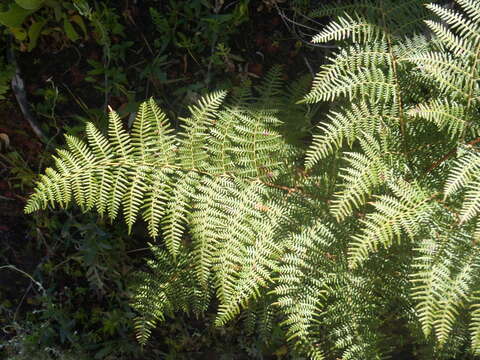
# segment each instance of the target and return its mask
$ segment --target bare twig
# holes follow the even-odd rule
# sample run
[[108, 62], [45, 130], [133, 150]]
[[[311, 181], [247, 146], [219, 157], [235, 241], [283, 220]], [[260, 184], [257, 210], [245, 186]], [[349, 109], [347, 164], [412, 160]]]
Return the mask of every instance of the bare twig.
[[[431, 172], [438, 167], [444, 162], [454, 155], [456, 154], [457, 148], [456, 146], [441, 158], [434, 163], [426, 170], [425, 174], [427, 174]], [[479, 137], [467, 143], [467, 145], [474, 145], [478, 143], [480, 143], [480, 137]]]
[[7, 56], [10, 63], [14, 66], [15, 72], [11, 82], [12, 90], [15, 96], [24, 117], [27, 121], [35, 134], [42, 142], [46, 141], [46, 137], [39, 125], [35, 117], [31, 111], [27, 98], [23, 80], [21, 74], [18, 64], [17, 64], [13, 47], [11, 37], [10, 38], [10, 44]]
[[[310, 42], [312, 41], [307, 41], [297, 33], [296, 27], [302, 27], [318, 33], [321, 30], [319, 30], [298, 22], [286, 16], [284, 11], [275, 3], [275, 6], [277, 10], [278, 15], [280, 16], [286, 27], [295, 37], [303, 43], [311, 47], [323, 48], [328, 49], [336, 49], [339, 47], [335, 45], [317, 44]], [[293, 25], [291, 27], [289, 23]]]
[[18, 272], [24, 275], [30, 279], [38, 288], [42, 293], [45, 297], [46, 296], [46, 292], [44, 288], [41, 283], [35, 280], [31, 275], [20, 269], [12, 265], [3, 265], [5, 266], [0, 266], [0, 270], [5, 269], [10, 269]]

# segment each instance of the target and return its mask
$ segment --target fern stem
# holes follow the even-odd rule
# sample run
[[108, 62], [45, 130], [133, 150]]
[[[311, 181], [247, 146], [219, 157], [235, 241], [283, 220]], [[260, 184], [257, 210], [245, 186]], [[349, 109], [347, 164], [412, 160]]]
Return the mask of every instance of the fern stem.
[[[467, 104], [466, 109], [466, 113], [468, 114], [470, 110], [471, 104], [472, 106], [473, 94], [475, 89], [475, 85], [476, 81], [475, 74], [477, 71], [478, 64], [480, 59], [480, 41], [476, 49], [475, 57], [474, 62], [471, 69], [469, 87]], [[463, 142], [466, 135], [467, 130], [468, 126], [471, 122], [472, 121], [468, 121], [463, 130], [461, 138], [462, 142]]]
[[[430, 166], [425, 172], [426, 175], [434, 170], [444, 162], [454, 155], [455, 155], [457, 151], [457, 147], [455, 147]], [[471, 141], [467, 142], [467, 146], [468, 145], [472, 146], [478, 143], [480, 143], [480, 137], [477, 138]]]
[[398, 105], [399, 114], [400, 130], [403, 140], [404, 155], [408, 158], [408, 150], [406, 132], [405, 117], [404, 113], [402, 97], [399, 80], [397, 65], [398, 61], [393, 51], [393, 46], [392, 42], [391, 33], [387, 27], [386, 18], [386, 13], [383, 0], [381, 3], [382, 22], [387, 42], [388, 50], [389, 55], [391, 59], [391, 64], [394, 80], [395, 91], [397, 99]]

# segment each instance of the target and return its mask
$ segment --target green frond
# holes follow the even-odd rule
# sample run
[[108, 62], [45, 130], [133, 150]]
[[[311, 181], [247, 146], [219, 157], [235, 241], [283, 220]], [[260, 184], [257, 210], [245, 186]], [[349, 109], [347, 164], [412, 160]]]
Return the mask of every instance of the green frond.
[[[118, 114], [110, 111], [107, 137], [89, 122], [84, 140], [67, 135], [66, 146], [54, 155], [55, 167], [44, 170], [24, 210], [28, 212], [76, 203], [82, 211], [94, 210], [112, 220], [121, 215], [130, 232], [137, 218], [142, 216], [151, 237], [158, 240], [143, 270], [135, 275], [132, 305], [138, 315], [134, 327], [140, 344], [145, 344], [157, 323], [181, 311], [199, 316], [216, 306], [215, 325], [223, 326], [238, 317], [244, 319], [250, 334], [268, 343], [275, 335], [279, 323], [293, 355], [316, 359], [336, 358], [346, 360], [394, 358], [409, 340], [419, 359], [454, 359], [469, 353], [480, 354], [479, 274], [480, 200], [479, 106], [480, 100], [480, 6], [477, 0], [456, 0], [452, 11], [439, 5], [424, 6], [424, 0], [359, 0], [320, 8], [316, 15], [333, 20], [314, 38], [315, 42], [337, 41], [338, 47], [315, 77], [305, 76], [289, 84], [280, 67], [272, 68], [258, 86], [243, 85], [228, 98], [225, 91], [213, 92], [189, 107], [190, 115], [180, 121], [180, 132], [176, 132], [152, 98], [140, 105], [130, 133], [125, 130]], [[428, 10], [441, 21], [424, 21]]]
[[132, 141], [134, 148], [136, 152], [136, 156], [141, 158], [142, 162], [145, 163], [150, 159], [150, 151], [151, 147], [155, 142], [156, 138], [155, 137], [154, 129], [152, 129], [152, 124], [149, 120], [151, 116], [148, 102], [143, 102], [139, 107], [136, 118], [133, 124], [132, 131]]
[[83, 163], [88, 165], [92, 165], [95, 161], [95, 157], [85, 143], [79, 139], [69, 135], [66, 135], [65, 138], [70, 152], [74, 157], [76, 163]]
[[231, 135], [236, 146], [231, 149], [231, 152], [237, 165], [237, 173], [244, 177], [271, 178], [275, 175], [273, 171], [279, 167], [281, 163], [281, 158], [278, 152], [284, 145], [283, 140], [280, 135], [274, 128], [279, 125], [279, 120], [268, 113], [237, 113], [234, 128]]
[[198, 302], [203, 303], [203, 312], [209, 301], [208, 293], [201, 293], [195, 290], [195, 281], [190, 275], [191, 257], [182, 250], [174, 260], [168, 252], [167, 252], [151, 245], [150, 247], [155, 257], [147, 262], [148, 268], [148, 272], [137, 273], [137, 281], [139, 285], [135, 288], [133, 307], [139, 314], [135, 321], [135, 326], [137, 338], [142, 345], [146, 343], [155, 324], [164, 320], [167, 315], [171, 315], [177, 311], [183, 311], [188, 312], [194, 310]]
[[469, 328], [470, 332], [471, 340], [471, 346], [474, 354], [479, 356], [480, 352], [480, 304], [478, 295], [478, 291], [473, 298], [473, 305], [471, 305], [472, 312], [471, 313], [471, 319]]
[[[271, 274], [275, 267], [275, 259], [281, 252], [278, 245], [274, 240], [281, 234], [276, 234], [272, 228], [270, 222], [262, 222], [258, 220], [251, 224], [252, 228], [259, 229], [260, 232], [255, 241], [247, 244], [243, 250], [244, 254], [242, 263], [237, 265], [239, 268], [237, 271], [235, 285], [230, 291], [229, 298], [225, 303], [220, 304], [216, 321], [216, 325], [222, 325], [231, 320], [239, 313], [240, 309], [246, 307], [251, 300], [259, 297], [261, 288], [266, 288], [271, 280]], [[219, 263], [224, 266], [227, 264], [223, 261]]]
[[[215, 272], [214, 285], [224, 313], [225, 321], [221, 318], [217, 319], [217, 323], [228, 321], [234, 313], [238, 311], [243, 302], [257, 293], [259, 288], [268, 282], [269, 273], [266, 268], [272, 268], [274, 263], [271, 258], [276, 248], [273, 235], [275, 228], [271, 222], [265, 220], [269, 218], [270, 212], [274, 212], [275, 208], [271, 205], [264, 203], [265, 187], [260, 183], [254, 182], [246, 186], [239, 184], [230, 184], [226, 210], [227, 220], [223, 227], [216, 247], [214, 268]], [[255, 256], [259, 254], [251, 254], [251, 248], [262, 245], [263, 258], [252, 258], [248, 260], [250, 254]]]
[[451, 139], [455, 139], [463, 133], [466, 125], [466, 113], [464, 105], [445, 99], [438, 99], [425, 104], [420, 104], [416, 107], [409, 110], [409, 116], [420, 118], [434, 123], [440, 130], [446, 130], [449, 134]]
[[174, 142], [174, 137], [170, 134], [174, 131], [169, 126], [166, 116], [157, 105], [153, 98], [140, 104], [135, 121], [133, 123], [131, 137], [132, 135], [132, 144], [135, 152], [135, 156], [141, 159], [142, 163], [160, 162], [162, 164], [173, 164], [173, 155], [175, 147]]
[[418, 301], [417, 308], [418, 317], [422, 326], [422, 331], [427, 338], [431, 335], [435, 318], [437, 284], [440, 284], [440, 281], [445, 281], [445, 277], [448, 275], [448, 271], [442, 263], [433, 263], [438, 261], [438, 257], [441, 252], [441, 246], [446, 246], [433, 238], [429, 238], [422, 241], [420, 250], [423, 255], [416, 258], [417, 263], [414, 266], [417, 271], [412, 277], [412, 283], [415, 285], [412, 289], [412, 297]]
[[337, 17], [345, 14], [346, 13], [351, 13], [361, 11], [366, 9], [372, 12], [378, 11], [378, 7], [375, 3], [370, 0], [359, 0], [351, 4], [330, 4], [322, 5], [318, 8], [310, 12], [309, 16], [318, 18], [325, 17]]
[[439, 308], [438, 313], [434, 322], [435, 333], [439, 344], [441, 347], [446, 342], [453, 329], [454, 324], [458, 318], [459, 312], [464, 306], [465, 301], [470, 290], [468, 285], [472, 277], [472, 264], [466, 264], [453, 279], [450, 280], [449, 285], [445, 290], [446, 293], [439, 303]]
[[354, 209], [357, 209], [364, 204], [368, 196], [372, 194], [373, 190], [385, 181], [388, 175], [384, 173], [384, 167], [382, 161], [382, 154], [378, 148], [371, 152], [367, 152], [367, 155], [356, 153], [346, 153], [345, 159], [349, 166], [342, 169], [342, 173], [339, 175], [342, 180], [341, 187], [342, 189], [335, 194], [335, 198], [332, 202], [331, 209], [332, 214], [339, 222], [350, 216]]
[[460, 214], [460, 220], [462, 223], [467, 222], [477, 216], [480, 212], [480, 179], [477, 177], [476, 179], [471, 181], [466, 188], [464, 200]]
[[191, 126], [195, 122], [200, 124], [195, 124], [193, 125], [203, 127], [207, 125], [216, 118], [216, 110], [219, 109], [227, 94], [227, 91], [216, 91], [205, 96], [200, 99], [196, 105], [189, 106], [188, 109], [192, 116], [185, 123], [185, 127], [188, 131], [192, 130], [187, 126]]
[[213, 179], [206, 179], [200, 183], [198, 190], [198, 194], [195, 195], [195, 207], [190, 216], [191, 232], [196, 241], [193, 245], [192, 255], [195, 261], [195, 267], [194, 272], [198, 281], [203, 288], [208, 288], [214, 262], [215, 251], [222, 240], [221, 236], [221, 232], [228, 219], [228, 212], [229, 206], [227, 199], [232, 182], [223, 177], [218, 177]]
[[149, 187], [151, 181], [150, 168], [145, 166], [139, 166], [129, 175], [130, 183], [127, 190], [124, 195], [123, 202], [124, 215], [126, 223], [130, 234], [131, 229], [136, 220], [140, 208], [144, 202], [144, 195]]
[[475, 150], [466, 148], [461, 156], [458, 157], [455, 162], [445, 183], [444, 194], [445, 198], [452, 195], [463, 187], [465, 187], [480, 174], [480, 154]]
[[86, 133], [88, 137], [88, 143], [92, 150], [96, 158], [109, 158], [113, 156], [113, 150], [107, 138], [97, 129], [93, 123], [89, 122], [86, 125]]
[[210, 172], [218, 174], [224, 174], [235, 173], [237, 165], [235, 161], [234, 149], [237, 145], [233, 134], [238, 116], [239, 109], [234, 109], [230, 111], [227, 110], [221, 113], [215, 126], [211, 131], [211, 135], [208, 146], [209, 152], [213, 155], [211, 158], [213, 163], [209, 167]]
[[274, 291], [278, 298], [276, 304], [287, 317], [281, 325], [287, 328], [288, 341], [295, 341], [300, 348], [314, 358], [323, 359], [324, 355], [312, 335], [311, 331], [318, 319], [319, 314], [327, 297], [328, 287], [324, 278], [327, 274], [328, 270], [332, 267], [334, 259], [329, 257], [328, 249], [335, 240], [331, 230], [324, 224], [318, 223], [305, 229], [301, 234], [293, 235], [288, 244], [287, 250], [283, 256], [278, 279]]
[[165, 114], [159, 107], [152, 97], [148, 102], [148, 106], [150, 110], [151, 119], [147, 119], [151, 122], [150, 128], [154, 131], [149, 135], [149, 139], [153, 140], [150, 144], [150, 148], [155, 148], [155, 151], [151, 150], [151, 152], [157, 159], [156, 161], [161, 165], [173, 164], [175, 161], [175, 140], [172, 134], [174, 130], [170, 127], [169, 122]]
[[312, 42], [315, 43], [325, 43], [333, 40], [338, 41], [348, 39], [350, 39], [355, 42], [365, 42], [374, 40], [379, 37], [380, 32], [380, 28], [374, 24], [370, 23], [364, 18], [357, 16], [352, 17], [346, 14], [331, 22], [321, 31], [321, 32], [313, 37]]
[[304, 99], [305, 102], [310, 103], [324, 101], [332, 101], [342, 96], [346, 97], [350, 100], [357, 98], [367, 97], [373, 102], [379, 102], [380, 100], [385, 103], [392, 101], [396, 95], [396, 89], [393, 80], [393, 73], [385, 73], [381, 70], [377, 68], [369, 69], [360, 68], [357, 72], [350, 72], [335, 78], [335, 80], [318, 83], [314, 82], [312, 90]]
[[457, 2], [472, 19], [475, 22], [479, 23], [480, 21], [480, 6], [476, 0], [456, 0]]
[[422, 325], [422, 330], [427, 338], [433, 331], [440, 347], [446, 344], [452, 332], [460, 311], [465, 307], [477, 266], [478, 250], [472, 248], [471, 238], [467, 233], [459, 232], [439, 233], [438, 223], [430, 231], [430, 236], [423, 240], [419, 249], [421, 255], [416, 258], [414, 266], [416, 272], [411, 279], [415, 285], [412, 289], [412, 296], [417, 302], [417, 310], [419, 319]]
[[156, 327], [157, 323], [156, 319], [152, 317], [151, 318], [147, 316], [142, 316], [144, 317], [139, 317], [134, 320], [134, 327], [137, 340], [139, 344], [144, 345], [147, 343], [151, 335], [151, 331]]
[[[102, 189], [106, 192], [104, 196], [100, 195], [99, 199], [100, 201], [105, 198], [107, 199], [108, 217], [113, 221], [117, 216], [119, 212], [124, 197], [128, 190], [129, 180], [125, 175], [132, 171], [127, 167], [120, 167], [112, 170], [112, 179], [111, 186], [107, 186]], [[102, 204], [98, 203], [96, 207], [100, 207]]]
[[188, 107], [192, 115], [190, 118], [181, 119], [184, 121], [183, 131], [180, 137], [178, 149], [178, 161], [184, 168], [202, 170], [208, 157], [204, 141], [207, 135], [208, 128], [215, 124], [217, 116], [217, 112], [227, 94], [225, 91], [218, 91], [204, 97], [196, 105]]
[[433, 210], [432, 205], [429, 201], [430, 197], [418, 185], [410, 184], [402, 180], [394, 184], [389, 184], [395, 196], [386, 195], [378, 196], [378, 200], [372, 203], [376, 211], [367, 215], [366, 219], [361, 221], [364, 227], [361, 233], [352, 237], [353, 240], [348, 251], [350, 267], [356, 268], [368, 258], [370, 253], [377, 252], [380, 246], [387, 248], [400, 241], [404, 233], [411, 239], [417, 234], [431, 214]]
[[[157, 237], [159, 233], [159, 228], [166, 211], [168, 203], [170, 199], [170, 194], [173, 186], [169, 175], [171, 175], [171, 170], [166, 169], [163, 171], [156, 172], [151, 175], [151, 181], [148, 185], [148, 187], [145, 192], [146, 199], [142, 208], [142, 214], [145, 221], [147, 223], [149, 235], [153, 238]], [[170, 247], [173, 255], [175, 253], [174, 248], [178, 248], [178, 245], [171, 244]]]
[[131, 143], [129, 134], [124, 130], [122, 122], [118, 114], [112, 109], [110, 109], [109, 116], [109, 122], [108, 133], [112, 146], [118, 157], [125, 159], [132, 154], [133, 150]]
[[416, 64], [426, 73], [438, 83], [442, 92], [448, 91], [455, 98], [463, 99], [469, 97], [469, 88], [471, 81], [475, 81], [476, 74], [472, 74], [464, 69], [468, 69], [468, 64], [465, 59], [458, 59], [449, 54], [434, 52], [428, 52], [423, 54], [417, 55], [408, 58], [406, 59]]
[[458, 35], [462, 37], [465, 44], [467, 48], [474, 52], [476, 48], [480, 42], [480, 26], [474, 22], [463, 16], [458, 12], [454, 10], [448, 9], [438, 4], [429, 4], [425, 6], [442, 19], [443, 22], [448, 25], [450, 29], [454, 30]]
[[181, 247], [182, 240], [188, 219], [187, 218], [190, 212], [191, 206], [191, 201], [195, 192], [195, 188], [199, 180], [198, 174], [194, 172], [187, 172], [185, 173], [180, 173], [175, 180], [168, 203], [166, 207], [164, 216], [161, 223], [163, 237], [167, 248], [172, 255], [175, 257]]
[[360, 68], [372, 68], [389, 64], [390, 56], [387, 49], [388, 45], [384, 40], [380, 40], [373, 43], [359, 44], [355, 44], [347, 48], [342, 49], [335, 57], [328, 58], [332, 63], [327, 65], [315, 76], [314, 84], [321, 84], [327, 81], [333, 81], [339, 76], [356, 70]]
[[450, 31], [446, 26], [436, 22], [430, 20], [426, 21], [427, 25], [440, 41], [451, 51], [455, 54], [457, 54], [460, 56], [474, 56], [475, 54], [474, 49], [472, 49], [472, 44], [468, 41]]
[[345, 142], [350, 148], [362, 133], [372, 135], [377, 133], [382, 123], [382, 119], [386, 119], [395, 118], [394, 109], [390, 109], [385, 107], [373, 106], [365, 102], [361, 102], [358, 104], [352, 103], [351, 108], [347, 108], [342, 112], [337, 112], [333, 111], [327, 115], [328, 122], [321, 123], [319, 127], [322, 133], [318, 135], [314, 135], [312, 144], [307, 152], [306, 167], [311, 168], [321, 160], [332, 154], [335, 151], [341, 148]]
[[364, 19], [373, 28], [364, 30], [367, 39], [371, 41], [379, 39], [375, 37], [368, 37], [369, 30], [375, 32], [377, 26], [379, 34], [386, 30], [392, 35], [396, 37], [402, 37], [406, 34], [410, 35], [422, 29], [422, 23], [427, 13], [424, 4], [424, 0], [406, 0], [402, 1], [388, 0], [379, 1], [373, 0], [359, 0], [343, 3], [324, 5], [309, 14], [313, 17], [329, 17], [338, 22], [332, 30], [338, 27], [345, 27], [346, 29], [354, 24], [348, 21], [347, 14], [353, 14]]
[[275, 108], [278, 104], [275, 102], [278, 101], [280, 96], [282, 96], [284, 92], [283, 88], [284, 84], [283, 75], [284, 77], [284, 70], [282, 66], [276, 65], [271, 68], [265, 75], [261, 82], [255, 89], [259, 96], [258, 100], [260, 107], [270, 109]]

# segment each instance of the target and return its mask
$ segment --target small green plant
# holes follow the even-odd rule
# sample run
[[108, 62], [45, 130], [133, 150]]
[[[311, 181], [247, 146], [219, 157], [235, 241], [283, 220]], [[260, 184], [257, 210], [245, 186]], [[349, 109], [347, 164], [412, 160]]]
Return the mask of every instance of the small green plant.
[[87, 27], [82, 17], [74, 11], [74, 3], [70, 1], [44, 0], [16, 0], [7, 2], [7, 9], [0, 13], [0, 25], [5, 26], [8, 30], [20, 44], [20, 50], [27, 51], [32, 51], [37, 45], [40, 36], [45, 35], [55, 38], [55, 34], [60, 32], [70, 41], [74, 42], [81, 39], [86, 39], [88, 35]]

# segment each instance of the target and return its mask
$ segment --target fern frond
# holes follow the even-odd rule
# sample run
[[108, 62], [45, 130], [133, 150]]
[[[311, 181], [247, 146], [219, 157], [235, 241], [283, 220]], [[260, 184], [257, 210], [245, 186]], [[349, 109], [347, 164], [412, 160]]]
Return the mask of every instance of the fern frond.
[[461, 56], [473, 56], [475, 51], [471, 48], [471, 44], [463, 38], [451, 32], [446, 26], [433, 21], [428, 20], [426, 23], [431, 30], [446, 47], [452, 52]]
[[456, 138], [463, 133], [466, 125], [465, 117], [466, 119], [465, 107], [459, 103], [445, 99], [438, 99], [425, 104], [420, 104], [408, 112], [410, 116], [421, 118], [434, 123], [440, 130], [445, 130], [449, 133], [452, 140]]
[[471, 81], [475, 81], [474, 76], [475, 76], [464, 70], [467, 66], [465, 59], [458, 59], [454, 58], [449, 54], [430, 52], [427, 53], [410, 57], [406, 59], [416, 64], [425, 72], [429, 74], [440, 86], [440, 90], [444, 92], [447, 91], [455, 97], [457, 97], [461, 99], [469, 96], [469, 92], [468, 88]]
[[474, 354], [479, 356], [480, 352], [480, 304], [478, 295], [478, 291], [473, 298], [474, 303], [471, 307], [472, 310], [471, 315], [471, 319], [469, 328], [470, 332], [471, 340], [471, 346]]
[[480, 21], [480, 5], [474, 0], [457, 0], [457, 2], [472, 19], [475, 22], [479, 23]]
[[110, 108], [109, 117], [109, 121], [108, 134], [113, 148], [117, 155], [125, 160], [132, 154], [133, 150], [131, 143], [130, 138], [128, 134], [123, 127], [123, 125], [120, 116], [114, 110]]
[[354, 18], [347, 14], [345, 14], [329, 24], [323, 31], [313, 37], [312, 42], [315, 43], [325, 43], [334, 40], [338, 41], [347, 39], [351, 39], [355, 42], [361, 42], [372, 41], [379, 37], [380, 29], [376, 26], [358, 15]]
[[224, 226], [228, 221], [228, 210], [229, 208], [227, 199], [232, 182], [223, 177], [218, 177], [213, 179], [205, 179], [200, 183], [197, 194], [195, 194], [195, 207], [190, 216], [191, 231], [192, 235], [196, 240], [193, 246], [192, 254], [195, 261], [195, 274], [198, 281], [203, 288], [208, 288], [211, 275], [211, 271], [215, 260], [215, 251], [219, 246], [222, 239], [220, 234]]
[[138, 286], [135, 292], [135, 300], [132, 307], [140, 314], [135, 320], [135, 325], [138, 341], [144, 346], [155, 324], [164, 320], [166, 314], [171, 314], [176, 311], [183, 311], [187, 312], [195, 307], [195, 303], [200, 301], [203, 305], [208, 304], [208, 293], [195, 291], [196, 287], [194, 279], [190, 275], [190, 256], [184, 252], [180, 252], [174, 260], [169, 253], [151, 245], [150, 247], [155, 257], [148, 261], [149, 272], [138, 273]]
[[460, 157], [456, 160], [454, 165], [451, 170], [450, 174], [446, 181], [444, 191], [444, 196], [445, 198], [452, 195], [460, 189], [466, 186], [480, 174], [480, 154], [473, 149], [469, 149], [467, 148]]
[[96, 158], [109, 158], [113, 156], [113, 150], [107, 138], [97, 129], [93, 123], [89, 122], [86, 125], [86, 133], [88, 137], [88, 142]]
[[387, 248], [393, 245], [394, 241], [399, 241], [404, 233], [410, 238], [418, 233], [422, 226], [431, 214], [433, 210], [429, 195], [422, 190], [418, 185], [409, 184], [402, 180], [395, 184], [390, 184], [391, 189], [396, 196], [383, 195], [378, 197], [378, 200], [372, 203], [376, 211], [367, 215], [367, 219], [362, 221], [364, 228], [360, 235], [355, 235], [348, 251], [350, 266], [355, 268], [368, 258], [369, 254], [378, 251], [380, 246]]
[[149, 187], [151, 182], [150, 171], [150, 167], [140, 166], [135, 169], [135, 171], [128, 177], [132, 180], [128, 188], [124, 195], [123, 204], [124, 214], [129, 233], [131, 232], [131, 229], [136, 220], [140, 208], [144, 202], [144, 195]]
[[[313, 41], [318, 42], [340, 41], [339, 48], [317, 74], [307, 95], [303, 95], [312, 78], [303, 77], [285, 94], [281, 68], [274, 67], [257, 88], [243, 87], [229, 101], [222, 90], [203, 97], [183, 120], [177, 135], [153, 98], [141, 104], [130, 134], [124, 129], [120, 116], [111, 110], [107, 136], [87, 123], [86, 142], [67, 135], [66, 146], [54, 155], [55, 166], [42, 174], [25, 210], [29, 212], [57, 205], [65, 207], [74, 202], [84, 211], [94, 209], [112, 219], [122, 214], [130, 232], [139, 215], [145, 220], [149, 235], [161, 241], [151, 248], [153, 256], [137, 276], [132, 305], [139, 316], [134, 323], [139, 341], [144, 345], [156, 323], [180, 311], [200, 315], [216, 304], [215, 325], [222, 326], [239, 316], [245, 317], [250, 329], [261, 331], [267, 342], [274, 323], [279, 323], [296, 355], [317, 359], [336, 358], [347, 360], [394, 358], [408, 339], [420, 359], [454, 359], [468, 351], [480, 354], [479, 270], [480, 198], [479, 111], [480, 97], [480, 6], [476, 0], [455, 0], [454, 11], [435, 5], [423, 6], [424, 0], [359, 0], [320, 9], [318, 16], [331, 16], [332, 21]], [[427, 22], [431, 32], [421, 26], [428, 8], [441, 22]], [[329, 114], [316, 116], [318, 110], [326, 110]]]
[[258, 106], [268, 109], [273, 109], [277, 107], [279, 103], [276, 103], [281, 95], [283, 95], [283, 88], [284, 82], [283, 77], [284, 71], [281, 65], [274, 66], [267, 72], [259, 85], [255, 87], [255, 89], [259, 95]]
[[272, 116], [268, 113], [265, 114], [261, 113], [244, 113], [237, 113], [234, 129], [231, 136], [237, 146], [231, 148], [231, 152], [237, 165], [236, 171], [244, 177], [271, 178], [275, 175], [272, 171], [280, 166], [281, 162], [278, 152], [283, 146], [283, 141], [280, 135], [274, 130], [274, 126], [278, 125], [279, 121], [276, 117]]
[[153, 142], [155, 145], [155, 151], [151, 150], [157, 158], [157, 163], [162, 164], [173, 164], [175, 161], [175, 153], [176, 149], [175, 144], [174, 137], [172, 136], [173, 130], [169, 125], [169, 121], [163, 111], [159, 107], [152, 97], [148, 102], [150, 110], [152, 124], [150, 126], [153, 130], [149, 137], [153, 137]]
[[441, 234], [438, 227], [431, 229], [432, 236], [422, 241], [420, 250], [421, 256], [416, 258], [415, 267], [417, 271], [413, 276], [412, 281], [415, 285], [412, 295], [417, 301], [417, 310], [424, 334], [428, 337], [433, 329], [439, 345], [443, 346], [447, 341], [458, 318], [459, 312], [466, 304], [477, 265], [476, 255], [478, 250], [472, 249], [470, 236], [463, 232], [452, 232]]
[[460, 36], [462, 37], [465, 45], [473, 54], [476, 48], [480, 42], [480, 26], [474, 22], [463, 16], [458, 12], [454, 10], [448, 9], [437, 4], [428, 4], [426, 7], [442, 19], [442, 21], [446, 24]]
[[165, 210], [165, 214], [162, 220], [162, 232], [165, 243], [172, 256], [176, 256], [176, 255], [181, 247], [181, 243], [186, 226], [188, 222], [187, 218], [191, 210], [191, 201], [195, 193], [195, 189], [200, 179], [197, 172], [186, 172], [179, 174], [173, 187], [170, 198]]
[[[163, 217], [164, 217], [170, 197], [172, 187], [170, 175], [171, 171], [169, 169], [165, 169], [165, 171], [154, 172], [151, 176], [151, 181], [145, 192], [145, 200], [142, 209], [142, 215], [147, 224], [149, 234], [152, 238], [156, 238], [159, 233], [159, 228]], [[175, 255], [175, 249], [178, 249], [178, 245], [173, 243], [169, 245], [170, 252]]]
[[466, 189], [464, 201], [460, 213], [460, 220], [462, 223], [467, 222], [472, 219], [480, 213], [480, 179], [476, 178], [475, 180], [471, 181]]
[[382, 159], [382, 154], [378, 143], [375, 142], [367, 144], [367, 141], [375, 140], [367, 136], [368, 140], [364, 139], [362, 147], [367, 149], [365, 155], [358, 153], [346, 153], [346, 160], [349, 166], [344, 168], [342, 172], [339, 176], [343, 181], [341, 184], [342, 189], [335, 194], [335, 198], [332, 203], [331, 210], [337, 221], [341, 221], [351, 214], [354, 209], [357, 209], [364, 204], [366, 199], [376, 187], [385, 182], [387, 177]]
[[334, 81], [340, 76], [356, 70], [360, 68], [373, 68], [387, 64], [390, 60], [390, 56], [387, 49], [388, 45], [384, 40], [380, 40], [373, 43], [359, 44], [355, 44], [350, 47], [343, 49], [333, 58], [328, 59], [333, 62], [323, 67], [323, 69], [315, 76], [314, 83], [314, 87], [324, 83]]
[[[99, 202], [106, 198], [107, 200], [106, 207], [107, 205], [108, 210], [107, 210], [109, 218], [113, 221], [117, 216], [119, 211], [124, 197], [128, 190], [128, 181], [129, 179], [125, 177], [125, 174], [131, 173], [131, 169], [128, 167], [123, 167], [121, 166], [117, 168], [112, 170], [112, 178], [111, 187], [106, 187], [102, 189], [105, 191], [105, 196], [99, 196]], [[101, 207], [103, 203], [98, 203], [96, 207]]]
[[305, 102], [310, 103], [324, 101], [332, 101], [342, 96], [346, 97], [350, 100], [365, 97], [370, 98], [373, 103], [380, 101], [387, 103], [393, 100], [396, 95], [396, 90], [393, 81], [393, 74], [390, 72], [386, 74], [381, 70], [377, 68], [371, 69], [360, 69], [354, 73], [353, 72], [342, 75], [333, 80], [320, 83], [314, 83], [311, 91], [304, 99]]
[[333, 111], [327, 115], [329, 122], [322, 123], [318, 126], [323, 133], [319, 135], [314, 135], [312, 144], [307, 152], [306, 167], [311, 168], [321, 160], [332, 154], [336, 150], [341, 148], [345, 141], [349, 147], [352, 147], [353, 143], [362, 133], [372, 135], [378, 131], [383, 119], [395, 118], [394, 109], [390, 109], [371, 105], [365, 102], [362, 102], [358, 104], [352, 103], [350, 109], [346, 109], [344, 112], [337, 112]]
[[[226, 225], [222, 230], [215, 254], [215, 277], [214, 282], [221, 305], [220, 316], [217, 320], [219, 324], [229, 320], [238, 312], [246, 300], [258, 293], [260, 287], [264, 286], [269, 278], [269, 272], [265, 269], [272, 268], [274, 263], [271, 258], [275, 252], [274, 235], [275, 228], [271, 222], [265, 220], [274, 209], [272, 205], [266, 205], [263, 198], [264, 188], [260, 183], [252, 183], [246, 187], [237, 185], [228, 187], [232, 196], [228, 198], [226, 211], [229, 216]], [[253, 248], [262, 249], [263, 255], [262, 259], [256, 258], [257, 254], [251, 252]], [[249, 259], [249, 253], [255, 258]]]
[[330, 229], [324, 224], [318, 223], [307, 228], [300, 234], [294, 235], [287, 247], [287, 252], [283, 255], [282, 264], [279, 270], [279, 276], [274, 291], [278, 298], [275, 305], [281, 308], [286, 317], [282, 325], [286, 327], [288, 340], [295, 340], [299, 346], [313, 358], [323, 359], [324, 355], [311, 336], [311, 330], [317, 319], [319, 311], [323, 306], [329, 288], [323, 278], [332, 265], [333, 259], [328, 257], [328, 250], [335, 239]]
[[349, 13], [361, 11], [362, 9], [366, 9], [372, 11], [378, 11], [378, 6], [371, 1], [367, 0], [359, 0], [352, 4], [330, 4], [322, 5], [318, 8], [310, 12], [309, 16], [318, 18], [325, 17], [336, 17]]
[[183, 131], [179, 141], [178, 154], [178, 159], [181, 165], [188, 169], [195, 169], [202, 170], [208, 157], [204, 142], [209, 127], [213, 125], [217, 115], [217, 111], [228, 93], [221, 91], [217, 91], [201, 99], [198, 105], [189, 107], [192, 116], [188, 118], [182, 119], [184, 123]]
[[142, 163], [159, 162], [159, 157], [163, 164], [173, 164], [174, 139], [171, 135], [173, 130], [169, 127], [166, 116], [157, 105], [154, 98], [140, 104], [137, 115], [132, 127], [132, 144], [135, 150], [135, 156], [141, 159]]

